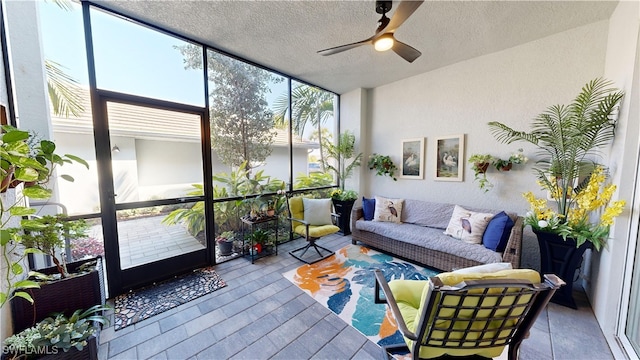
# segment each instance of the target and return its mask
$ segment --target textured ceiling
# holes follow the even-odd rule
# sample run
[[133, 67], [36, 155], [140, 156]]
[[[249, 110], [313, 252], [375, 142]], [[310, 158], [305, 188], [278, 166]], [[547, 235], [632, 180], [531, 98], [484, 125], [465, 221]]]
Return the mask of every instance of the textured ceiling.
[[[474, 57], [498, 51], [573, 28], [609, 18], [617, 1], [426, 1], [395, 33], [396, 38], [421, 51], [423, 55], [411, 64], [390, 51], [378, 54], [371, 46], [363, 46], [328, 57], [317, 55], [318, 50], [366, 39], [374, 34], [380, 15], [375, 12], [374, 1], [136, 1], [110, 0], [97, 2], [103, 6], [204, 43], [267, 67], [338, 93], [342, 93], [358, 88], [372, 88]], [[394, 7], [388, 15], [390, 18], [398, 3], [394, 0]]]

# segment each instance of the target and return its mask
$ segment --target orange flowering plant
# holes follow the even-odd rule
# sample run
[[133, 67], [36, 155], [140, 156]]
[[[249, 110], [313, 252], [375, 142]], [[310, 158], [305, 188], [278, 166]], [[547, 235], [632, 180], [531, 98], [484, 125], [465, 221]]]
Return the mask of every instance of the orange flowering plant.
[[[614, 218], [622, 213], [626, 201], [621, 200], [610, 203], [616, 189], [615, 185], [605, 183], [606, 179], [604, 167], [595, 161], [600, 154], [600, 149], [608, 145], [614, 140], [618, 109], [624, 93], [612, 87], [611, 82], [598, 78], [587, 83], [575, 99], [568, 105], [553, 105], [534, 119], [529, 132], [515, 130], [508, 126], [499, 122], [490, 122], [489, 126], [496, 139], [507, 144], [518, 141], [529, 142], [537, 147], [539, 156], [533, 169], [536, 173], [538, 182], [542, 189], [547, 191], [558, 207], [555, 211], [548, 207], [546, 199], [536, 198], [531, 191], [523, 195], [532, 208], [525, 218], [525, 224], [531, 225], [533, 229], [560, 235], [566, 240], [570, 238], [575, 239], [578, 247], [588, 241], [592, 242], [596, 250], [600, 250], [606, 242]], [[601, 214], [596, 222], [596, 212]]]

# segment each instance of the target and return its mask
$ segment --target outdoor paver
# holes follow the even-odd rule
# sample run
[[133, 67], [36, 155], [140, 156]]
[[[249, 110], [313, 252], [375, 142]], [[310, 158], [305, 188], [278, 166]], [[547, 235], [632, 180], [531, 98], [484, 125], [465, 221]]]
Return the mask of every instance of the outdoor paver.
[[230, 358], [234, 355], [242, 350], [249, 345], [239, 334], [235, 333], [225, 338], [211, 346], [205, 349], [201, 352], [197, 354], [197, 359], [201, 360], [222, 359], [226, 359]]
[[250, 342], [254, 342], [263, 337], [277, 327], [278, 327], [279, 323], [274, 317], [269, 314], [266, 315], [251, 323], [250, 326], [245, 327], [239, 330], [239, 334], [245, 339]]
[[319, 351], [310, 358], [313, 359], [343, 359], [347, 358], [344, 352], [333, 343], [328, 343]]
[[228, 318], [223, 314], [221, 310], [214, 310], [187, 322], [184, 326], [187, 332], [188, 336], [192, 336], [221, 322]]
[[339, 332], [324, 319], [320, 321], [299, 337], [299, 341], [305, 344], [310, 351], [314, 353], [321, 349], [324, 345], [331, 341]]
[[160, 320], [159, 323], [162, 332], [167, 331], [179, 325], [186, 323], [186, 322], [202, 315], [199, 308], [196, 306], [191, 306], [184, 310], [179, 311], [172, 315]]
[[137, 329], [124, 336], [116, 338], [109, 342], [109, 357], [116, 355], [137, 345], [141, 343], [157, 336], [161, 334], [160, 328], [158, 323], [154, 322], [143, 328]]
[[110, 356], [109, 359], [118, 360], [125, 360], [138, 359], [135, 347], [123, 352], [122, 352], [114, 356]]
[[239, 353], [232, 357], [232, 359], [252, 359], [256, 360], [267, 359], [271, 358], [279, 349], [266, 337], [261, 337], [243, 350]]
[[298, 318], [292, 318], [292, 319], [283, 324], [267, 335], [275, 345], [283, 347], [294, 340], [302, 334], [309, 329], [309, 325], [308, 325]]
[[213, 334], [208, 329], [195, 335], [191, 336], [166, 350], [167, 357], [170, 359], [181, 359], [193, 356], [215, 343]]
[[181, 326], [166, 332], [142, 343], [137, 346], [137, 350], [139, 358], [147, 358], [165, 350], [166, 349], [188, 338], [186, 330]]
[[273, 359], [281, 360], [300, 359], [309, 359], [314, 354], [305, 346], [307, 345], [299, 341], [294, 341], [286, 346], [279, 352], [274, 355]]

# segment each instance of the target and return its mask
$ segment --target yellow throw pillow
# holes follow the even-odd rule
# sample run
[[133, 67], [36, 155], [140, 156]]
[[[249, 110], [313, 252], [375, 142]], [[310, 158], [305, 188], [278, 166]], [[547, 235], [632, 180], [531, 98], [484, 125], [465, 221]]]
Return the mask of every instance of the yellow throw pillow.
[[468, 243], [477, 244], [481, 244], [484, 231], [494, 215], [489, 213], [480, 213], [467, 210], [464, 208], [456, 205], [448, 225], [444, 233]]
[[392, 199], [376, 196], [375, 197], [375, 205], [374, 216], [373, 221], [388, 222], [401, 223], [401, 217], [404, 199]]

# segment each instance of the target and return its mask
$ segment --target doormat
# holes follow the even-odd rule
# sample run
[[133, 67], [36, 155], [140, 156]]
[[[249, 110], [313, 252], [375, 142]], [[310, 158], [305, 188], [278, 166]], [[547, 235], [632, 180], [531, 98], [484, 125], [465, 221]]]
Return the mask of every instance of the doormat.
[[226, 286], [225, 282], [210, 266], [163, 282], [120, 295], [115, 298], [114, 325], [116, 331], [200, 297]]
[[337, 251], [335, 255], [314, 264], [307, 264], [283, 274], [283, 276], [308, 294], [315, 300], [335, 313], [345, 322], [356, 329], [372, 341], [380, 346], [404, 343], [401, 333], [397, 329], [395, 320], [385, 304], [374, 304], [375, 278], [373, 271], [377, 268], [381, 270], [388, 281], [395, 279], [425, 280], [436, 275], [437, 271], [421, 267], [365, 247], [356, 245], [349, 245]]

